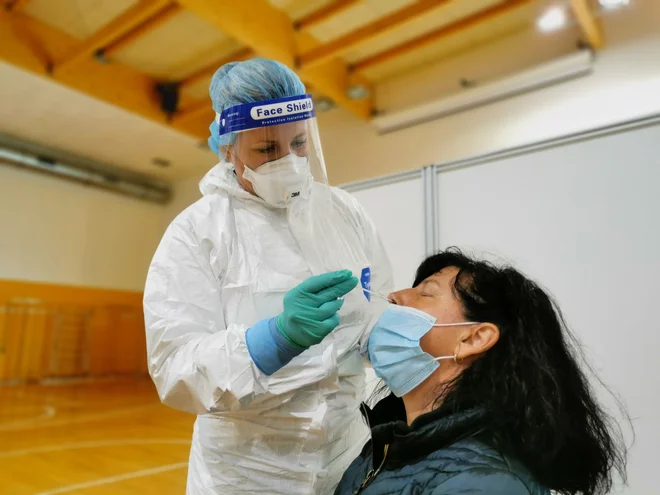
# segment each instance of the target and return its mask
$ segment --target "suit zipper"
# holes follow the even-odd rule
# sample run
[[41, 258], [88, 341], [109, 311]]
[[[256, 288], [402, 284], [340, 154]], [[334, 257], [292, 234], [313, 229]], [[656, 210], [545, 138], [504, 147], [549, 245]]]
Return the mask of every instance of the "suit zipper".
[[375, 478], [380, 472], [386, 460], [389, 448], [389, 444], [386, 444], [384, 448], [383, 460], [381, 462], [379, 466], [376, 470], [372, 469], [368, 472], [365, 478], [359, 488], [354, 491], [354, 495], [359, 495]]

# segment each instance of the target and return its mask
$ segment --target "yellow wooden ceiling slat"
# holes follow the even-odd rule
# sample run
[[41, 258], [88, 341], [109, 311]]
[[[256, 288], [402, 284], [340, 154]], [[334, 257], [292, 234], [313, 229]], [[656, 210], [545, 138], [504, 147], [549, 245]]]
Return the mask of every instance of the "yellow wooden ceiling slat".
[[184, 10], [178, 4], [172, 4], [165, 8], [154, 16], [133, 29], [129, 32], [109, 45], [102, 49], [104, 57], [110, 58], [121, 50], [130, 45], [149, 32], [164, 24]]
[[411, 52], [489, 21], [496, 17], [506, 14], [519, 7], [529, 4], [535, 0], [507, 0], [501, 3], [485, 9], [451, 24], [405, 42], [390, 49], [359, 61], [350, 67], [353, 70], [359, 72], [366, 70], [389, 61], [395, 58], [403, 56]]
[[[118, 63], [102, 65], [91, 58], [84, 60], [68, 71], [50, 74], [42, 59], [16, 33], [15, 24], [21, 22], [20, 28], [28, 30], [35, 39], [48, 53], [49, 58], [55, 58], [79, 43], [75, 38], [42, 22], [20, 13], [10, 13], [0, 10], [0, 60], [49, 79], [53, 79], [65, 86], [159, 123], [166, 125], [166, 116], [160, 107], [160, 103], [154, 95], [154, 80], [133, 69]], [[204, 138], [208, 136], [208, 121], [171, 122], [172, 127], [197, 138]], [[188, 105], [186, 98], [182, 95], [182, 105]]]
[[[296, 32], [288, 15], [274, 7], [267, 0], [231, 1], [222, 2], [222, 8], [218, 8], [218, 2], [214, 0], [178, 0], [179, 4], [207, 21], [262, 56], [279, 61], [291, 67], [295, 67], [297, 48]], [[373, 100], [371, 94], [362, 100], [354, 100], [349, 97], [347, 91], [352, 82], [345, 62], [333, 57], [325, 64], [299, 72], [302, 79], [309, 83], [333, 100], [362, 119], [371, 118]]]
[[67, 70], [86, 58], [90, 57], [94, 53], [118, 39], [135, 27], [157, 14], [161, 11], [169, 6], [172, 0], [143, 0], [134, 7], [129, 9], [124, 13], [74, 48], [72, 51], [59, 60], [55, 62], [54, 69], [55, 73]]
[[234, 61], [241, 61], [246, 60], [254, 56], [254, 52], [250, 49], [243, 49], [225, 58], [199, 70], [185, 78], [181, 83], [180, 88], [184, 90], [195, 85], [204, 80], [211, 78], [217, 69], [226, 63]]
[[573, 12], [586, 38], [589, 45], [595, 50], [601, 49], [604, 44], [604, 36], [603, 31], [586, 0], [570, 0], [570, 4]]
[[335, 0], [334, 2], [298, 20], [294, 23], [294, 27], [299, 30], [308, 29], [321, 23], [333, 16], [337, 15], [361, 1], [362, 0]]
[[389, 33], [407, 23], [413, 21], [435, 9], [443, 6], [453, 0], [421, 0], [394, 12], [335, 40], [320, 46], [301, 55], [300, 62], [302, 68], [310, 68], [342, 54], [358, 45]]
[[236, 1], [223, 1], [221, 9], [216, 0], [177, 0], [180, 5], [214, 25], [222, 31], [247, 46], [259, 46], [258, 52], [264, 56], [292, 66], [294, 61], [295, 43], [294, 34], [289, 17], [283, 12], [270, 5], [267, 0]]

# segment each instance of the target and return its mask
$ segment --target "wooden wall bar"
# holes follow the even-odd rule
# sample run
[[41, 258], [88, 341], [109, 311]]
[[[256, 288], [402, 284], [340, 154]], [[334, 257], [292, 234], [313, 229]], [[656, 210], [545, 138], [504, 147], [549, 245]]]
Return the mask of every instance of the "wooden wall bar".
[[0, 280], [0, 383], [17, 383], [50, 379], [78, 378], [82, 377], [135, 376], [147, 376], [146, 350], [142, 309], [142, 293], [123, 291]]

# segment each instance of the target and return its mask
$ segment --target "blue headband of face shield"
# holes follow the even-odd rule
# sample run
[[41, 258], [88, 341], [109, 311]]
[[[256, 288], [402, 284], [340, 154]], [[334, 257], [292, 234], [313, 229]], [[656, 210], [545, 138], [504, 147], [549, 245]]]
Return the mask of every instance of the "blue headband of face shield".
[[221, 153], [218, 147], [233, 144], [237, 133], [248, 130], [310, 119], [316, 117], [312, 98], [310, 94], [296, 96], [243, 104], [230, 107], [217, 114], [215, 119], [210, 126], [211, 135], [208, 140], [209, 147], [217, 154]]

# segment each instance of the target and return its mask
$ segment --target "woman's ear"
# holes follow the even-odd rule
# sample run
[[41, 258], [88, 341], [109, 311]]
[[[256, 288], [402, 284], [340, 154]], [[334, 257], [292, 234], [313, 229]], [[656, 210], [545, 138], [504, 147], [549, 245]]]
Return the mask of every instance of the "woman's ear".
[[478, 357], [494, 346], [498, 342], [500, 335], [499, 327], [490, 323], [480, 323], [462, 333], [456, 351], [456, 359], [461, 360], [473, 357]]

